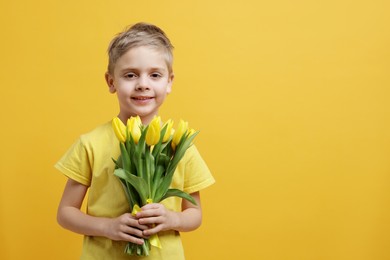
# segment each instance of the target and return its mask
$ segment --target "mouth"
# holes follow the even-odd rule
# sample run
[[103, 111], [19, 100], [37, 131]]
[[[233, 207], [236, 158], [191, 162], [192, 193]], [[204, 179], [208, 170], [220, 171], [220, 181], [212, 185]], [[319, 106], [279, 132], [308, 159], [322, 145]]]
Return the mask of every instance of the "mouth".
[[145, 101], [153, 99], [153, 97], [141, 96], [137, 96], [135, 97], [131, 97], [131, 99], [138, 101]]

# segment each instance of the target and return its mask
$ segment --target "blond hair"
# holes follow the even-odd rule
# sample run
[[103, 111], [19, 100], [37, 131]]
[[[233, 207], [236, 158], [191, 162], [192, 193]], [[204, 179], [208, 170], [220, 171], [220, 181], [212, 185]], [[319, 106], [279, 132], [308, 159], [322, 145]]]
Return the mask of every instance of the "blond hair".
[[144, 23], [137, 23], [118, 34], [113, 38], [109, 45], [108, 50], [109, 61], [108, 62], [108, 73], [112, 75], [114, 70], [115, 65], [118, 59], [130, 49], [136, 47], [145, 46], [149, 46], [160, 49], [165, 52], [167, 66], [168, 66], [169, 73], [172, 73], [173, 53], [173, 46], [163, 30], [156, 26], [152, 24]]

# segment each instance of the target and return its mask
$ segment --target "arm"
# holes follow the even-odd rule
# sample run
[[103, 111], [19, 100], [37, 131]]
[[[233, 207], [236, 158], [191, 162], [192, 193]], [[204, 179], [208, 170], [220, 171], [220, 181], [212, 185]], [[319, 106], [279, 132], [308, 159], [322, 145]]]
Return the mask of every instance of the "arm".
[[143, 240], [134, 236], [143, 237], [142, 230], [148, 228], [147, 226], [139, 225], [138, 221], [129, 213], [124, 214], [116, 218], [106, 218], [90, 216], [80, 210], [83, 201], [88, 188], [88, 187], [81, 184], [71, 179], [68, 179], [62, 198], [58, 208], [57, 217], [58, 223], [63, 227], [77, 233], [92, 236], [103, 236], [113, 240], [119, 240], [126, 241], [138, 244], [142, 244]]
[[137, 213], [136, 218], [138, 218], [140, 224], [147, 225], [154, 225], [153, 227], [143, 232], [145, 236], [149, 236], [161, 231], [170, 230], [174, 230], [178, 231], [183, 232], [191, 231], [197, 229], [201, 225], [202, 219], [201, 201], [199, 192], [194, 193], [190, 194], [195, 200], [198, 205], [194, 205], [186, 200], [182, 199], [182, 212], [177, 212], [171, 211], [165, 208], [162, 204], [158, 203], [148, 204], [143, 207], [141, 212]]

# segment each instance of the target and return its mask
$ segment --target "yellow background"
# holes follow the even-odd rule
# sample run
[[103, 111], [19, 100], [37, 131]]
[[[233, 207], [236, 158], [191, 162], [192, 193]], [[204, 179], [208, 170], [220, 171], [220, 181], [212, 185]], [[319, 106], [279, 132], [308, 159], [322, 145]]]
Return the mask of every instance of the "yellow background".
[[387, 0], [354, 1], [350, 0], [311, 1], [307, 0], [245, 1], [127, 1], [121, 0], [89, 1], [11, 1], [1, 0], [0, 4], [1, 104], [0, 259], [77, 259], [81, 248], [81, 236], [60, 228], [56, 222], [56, 210], [66, 179], [52, 167], [79, 135], [112, 118], [118, 110], [115, 96], [109, 94], [103, 78], [106, 66], [106, 49], [110, 39], [127, 25], [140, 21], [153, 22], [164, 29], [176, 47], [174, 69], [176, 76], [173, 92], [160, 112], [163, 118], [187, 119], [194, 128], [201, 130], [196, 143], [218, 182], [203, 192], [204, 223], [199, 230], [183, 235], [188, 259], [246, 259], [299, 260], [390, 259], [390, 122], [390, 70], [390, 6]]

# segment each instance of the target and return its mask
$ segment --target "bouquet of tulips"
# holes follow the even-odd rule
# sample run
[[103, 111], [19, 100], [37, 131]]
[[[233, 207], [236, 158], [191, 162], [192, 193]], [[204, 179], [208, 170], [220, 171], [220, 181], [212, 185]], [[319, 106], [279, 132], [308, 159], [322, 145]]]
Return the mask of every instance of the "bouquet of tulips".
[[[149, 203], [157, 203], [171, 196], [177, 196], [196, 204], [195, 200], [188, 194], [178, 189], [170, 189], [170, 187], [175, 169], [189, 147], [198, 132], [188, 128], [188, 122], [180, 121], [176, 132], [173, 128], [173, 121], [169, 120], [163, 125], [160, 117], [155, 116], [148, 126], [143, 125], [138, 116], [128, 119], [126, 127], [118, 117], [112, 119], [112, 126], [115, 133], [120, 142], [120, 148], [121, 154], [117, 160], [113, 160], [116, 166], [114, 173], [120, 180], [123, 185], [133, 215], [140, 211], [141, 207]], [[129, 255], [148, 256], [152, 245], [161, 248], [161, 245], [157, 235], [144, 240], [144, 245], [137, 245], [129, 242], [124, 251]]]

